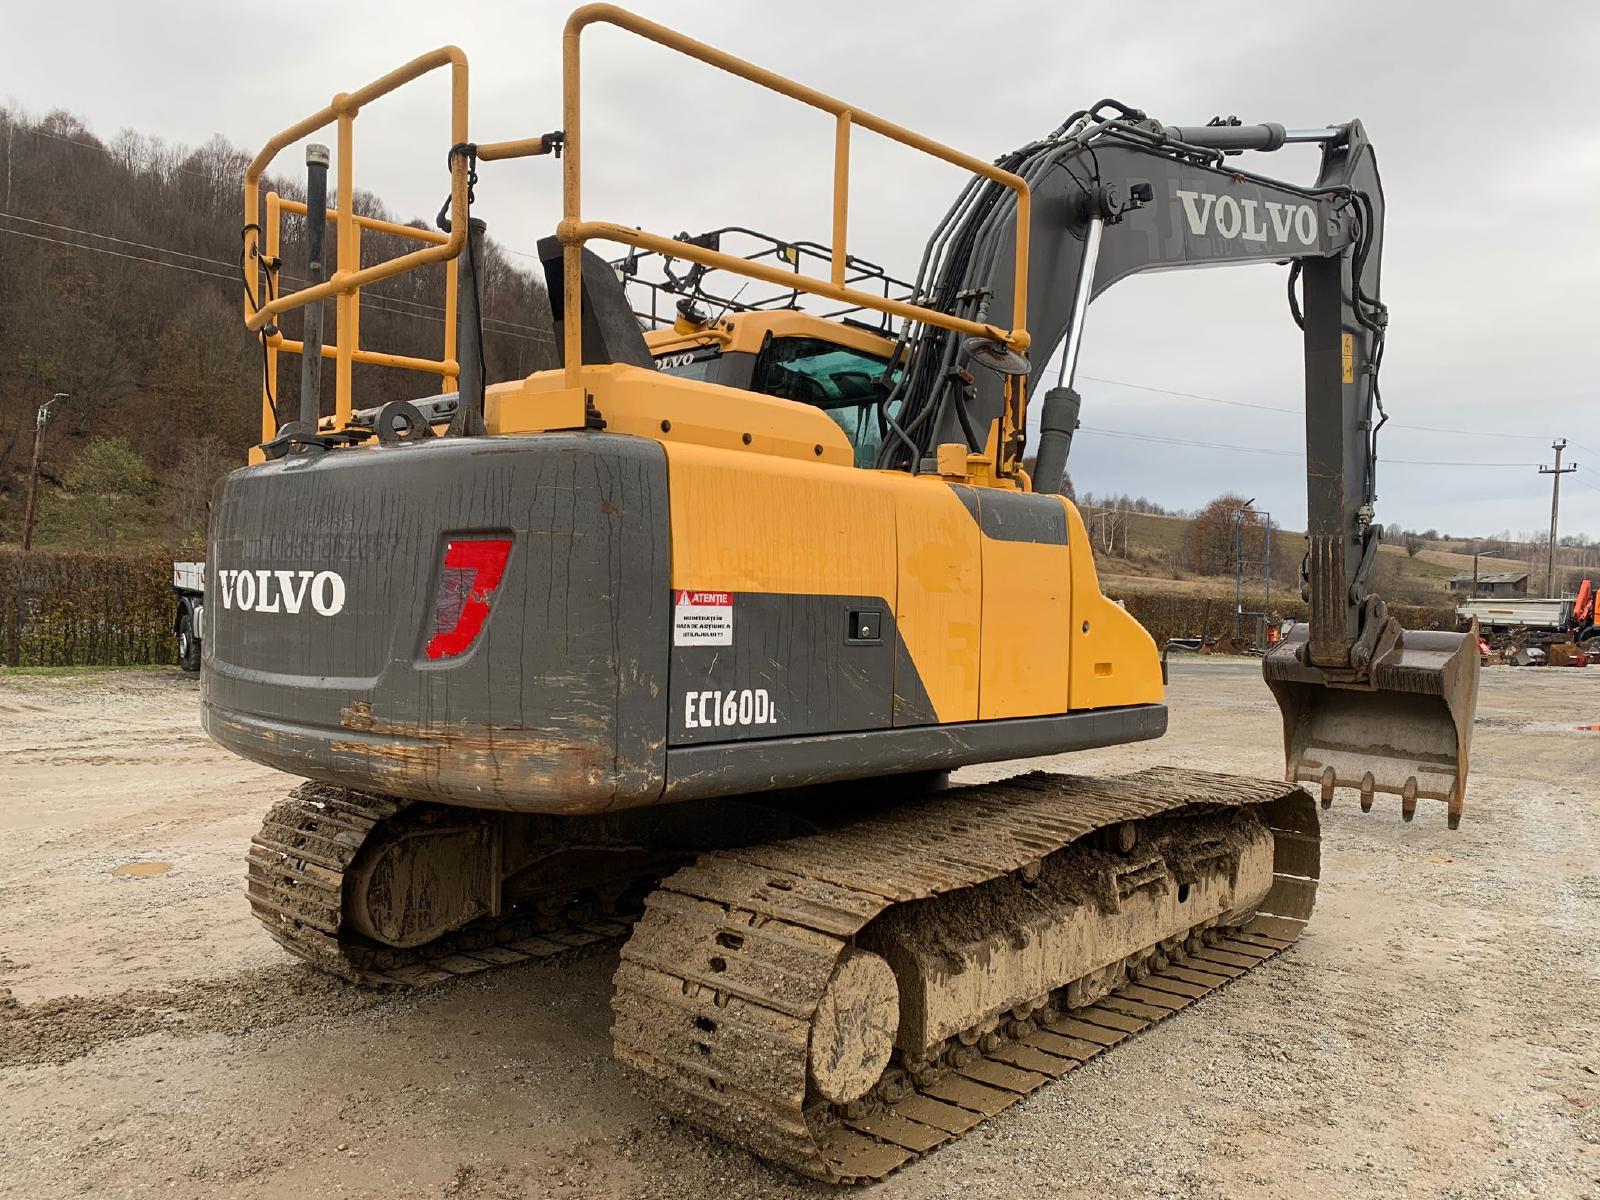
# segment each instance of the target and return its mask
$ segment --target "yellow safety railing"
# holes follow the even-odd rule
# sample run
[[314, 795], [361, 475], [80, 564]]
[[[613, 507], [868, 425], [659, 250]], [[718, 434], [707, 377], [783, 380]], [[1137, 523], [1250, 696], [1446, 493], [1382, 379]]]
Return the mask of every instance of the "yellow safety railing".
[[[394, 367], [439, 374], [442, 393], [456, 389], [458, 368], [456, 357], [457, 323], [456, 319], [458, 259], [452, 258], [445, 263], [444, 343], [443, 358], [435, 360], [366, 349], [360, 345], [360, 309], [358, 288], [350, 339], [353, 362]], [[266, 241], [264, 258], [275, 285], [268, 292], [275, 291], [280, 268], [276, 265], [281, 245], [281, 220], [284, 213], [306, 216], [308, 206], [303, 202], [284, 198], [274, 191], [266, 193]], [[449, 244], [446, 234], [356, 214], [354, 222], [355, 243], [354, 262], [361, 263], [361, 231], [370, 230], [437, 246]], [[267, 338], [267, 376], [269, 389], [276, 395], [277, 352], [304, 354], [304, 343], [275, 332]], [[321, 345], [322, 358], [338, 358], [338, 335], [335, 342]], [[337, 222], [339, 211], [329, 207], [326, 219]]]
[[[581, 250], [587, 240], [612, 241], [971, 336], [989, 339], [1025, 352], [1030, 341], [1026, 326], [1031, 192], [1021, 177], [610, 4], [588, 4], [570, 14], [563, 36], [563, 134], [475, 146], [477, 159], [491, 161], [564, 151], [563, 216], [557, 231], [563, 247], [563, 312], [581, 313]], [[609, 24], [832, 115], [835, 122], [831, 279], [821, 279], [611, 222], [585, 220], [581, 214], [580, 35], [591, 24]], [[451, 73], [451, 122], [453, 145], [467, 145], [467, 60], [458, 48], [447, 46], [421, 56], [355, 92], [336, 95], [327, 107], [273, 137], [249, 165], [244, 183], [246, 273], [258, 285], [264, 264], [275, 286], [283, 213], [305, 214], [306, 205], [268, 193], [266, 224], [260, 224], [260, 179], [282, 149], [336, 122], [338, 129], [337, 188], [329, 214], [337, 233], [337, 263], [331, 278], [289, 293], [247, 288], [244, 320], [252, 331], [275, 327], [267, 337], [267, 366], [263, 381], [263, 441], [273, 436], [277, 421], [272, 407], [279, 351], [303, 353], [304, 345], [275, 330], [278, 315], [330, 297], [337, 300], [335, 340], [320, 352], [336, 361], [336, 430], [349, 426], [352, 366], [358, 362], [434, 372], [449, 391], [460, 369], [456, 356], [456, 259], [467, 240], [468, 162], [463, 154], [450, 159], [452, 232], [447, 236], [362, 216], [353, 212], [353, 123], [363, 106], [429, 71], [448, 66]], [[967, 320], [914, 303], [860, 290], [846, 284], [851, 131], [858, 126], [1006, 187], [1017, 197], [1012, 329]], [[359, 343], [359, 291], [365, 286], [440, 260], [447, 264], [444, 356], [435, 361], [363, 349]], [[418, 250], [363, 268], [360, 264], [360, 237], [365, 228], [428, 243]], [[562, 334], [566, 388], [581, 395], [582, 321], [566, 318]], [[1002, 438], [1020, 427], [1021, 387], [1011, 381]]]
[[[588, 4], [571, 13], [563, 34], [564, 214], [557, 231], [563, 246], [563, 291], [565, 387], [581, 388], [581, 321], [572, 318], [581, 312], [581, 249], [586, 240], [613, 241], [771, 283], [970, 335], [1003, 342], [1019, 352], [1027, 349], [1026, 312], [1030, 195], [1028, 185], [1019, 176], [681, 34], [610, 4]], [[583, 219], [581, 214], [580, 35], [588, 25], [609, 24], [833, 115], [836, 123], [833, 192], [832, 279], [822, 280], [614, 223]], [[970, 321], [915, 304], [845, 286], [850, 137], [853, 127], [860, 127], [1006, 186], [1016, 194], [1017, 213], [1015, 286], [1012, 330]]]
[[[253, 331], [263, 330], [283, 313], [332, 297], [336, 298], [335, 340], [321, 351], [336, 362], [336, 430], [350, 424], [353, 363], [359, 362], [404, 367], [436, 373], [449, 385], [460, 369], [455, 357], [455, 259], [467, 242], [468, 165], [462, 154], [451, 157], [451, 234], [443, 235], [362, 216], [353, 210], [353, 124], [362, 107], [432, 70], [448, 66], [451, 74], [451, 135], [454, 146], [468, 141], [468, 68], [464, 53], [450, 45], [421, 56], [356, 91], [336, 95], [329, 105], [273, 137], [249, 164], [244, 181], [244, 264], [250, 287], [245, 302], [245, 324]], [[325, 281], [275, 297], [261, 287], [261, 269], [276, 260], [282, 212], [305, 213], [306, 205], [268, 193], [265, 248], [262, 244], [260, 180], [266, 169], [285, 147], [337, 123], [337, 188], [328, 216], [336, 228], [337, 258], [334, 273]], [[448, 263], [444, 356], [437, 361], [360, 349], [359, 342], [359, 290], [365, 286], [441, 260]], [[362, 269], [360, 262], [361, 229], [386, 232], [427, 243], [422, 248]], [[263, 381], [262, 440], [272, 437], [277, 426], [271, 402], [276, 382], [276, 351], [301, 352], [304, 346], [277, 333], [267, 336], [267, 369]], [[275, 267], [269, 281], [276, 284]]]

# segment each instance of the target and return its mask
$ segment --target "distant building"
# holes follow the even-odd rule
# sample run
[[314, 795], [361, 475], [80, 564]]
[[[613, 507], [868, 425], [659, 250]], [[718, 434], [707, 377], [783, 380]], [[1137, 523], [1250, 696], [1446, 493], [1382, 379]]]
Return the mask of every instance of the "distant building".
[[[1529, 572], [1481, 573], [1477, 578], [1476, 590], [1480, 597], [1519, 597], [1528, 595]], [[1471, 595], [1474, 588], [1474, 577], [1470, 572], [1453, 576], [1449, 581], [1450, 591]]]

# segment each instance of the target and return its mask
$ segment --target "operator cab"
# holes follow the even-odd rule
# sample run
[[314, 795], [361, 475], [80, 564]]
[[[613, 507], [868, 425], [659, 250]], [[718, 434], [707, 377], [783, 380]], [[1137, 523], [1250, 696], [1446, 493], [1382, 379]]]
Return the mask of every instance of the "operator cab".
[[[654, 363], [660, 372], [794, 401], [822, 409], [846, 433], [858, 467], [875, 468], [887, 426], [883, 403], [896, 377], [891, 365], [896, 345], [886, 318], [858, 319], [866, 310], [851, 308], [820, 314], [798, 308], [803, 293], [760, 284], [775, 293], [759, 299], [743, 294], [749, 282], [740, 280], [740, 291], [723, 298], [707, 288], [708, 269], [645, 253], [636, 253], [610, 264], [627, 290]], [[774, 259], [803, 274], [828, 275], [832, 256], [827, 247], [805, 242], [793, 243], [731, 227], [685, 240], [721, 251], [725, 241], [754, 243], [749, 260]], [[847, 280], [853, 287], [865, 282], [880, 283], [886, 296], [909, 296], [911, 286], [891, 277], [876, 265], [851, 256], [847, 261]]]
[[844, 432], [851, 443], [857, 467], [875, 467], [885, 431], [882, 406], [893, 377], [889, 367], [895, 344], [875, 331], [793, 310], [740, 312], [699, 329], [680, 321], [679, 326], [646, 332], [645, 341], [660, 372], [800, 402], [822, 409]]

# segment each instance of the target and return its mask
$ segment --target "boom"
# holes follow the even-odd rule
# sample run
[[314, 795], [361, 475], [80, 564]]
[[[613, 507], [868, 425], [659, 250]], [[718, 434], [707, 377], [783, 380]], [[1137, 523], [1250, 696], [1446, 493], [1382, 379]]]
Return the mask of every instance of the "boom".
[[[1313, 659], [1322, 666], [1346, 666], [1361, 630], [1359, 612], [1378, 535], [1373, 525], [1377, 371], [1382, 352], [1384, 308], [1378, 299], [1383, 203], [1375, 156], [1360, 123], [1292, 135], [1278, 125], [1165, 127], [1135, 111], [1105, 101], [1049, 138], [1001, 161], [1029, 181], [1034, 200], [1028, 308], [1034, 341], [1028, 393], [1037, 395], [1054, 348], [1066, 342], [1062, 375], [1068, 390], [1045, 396], [1037, 489], [1055, 491], [1079, 398], [1071, 388], [1088, 303], [1123, 278], [1149, 271], [1291, 261], [1304, 293], [1307, 447]], [[1003, 377], [991, 371], [973, 373], [969, 389], [958, 372], [965, 347], [942, 331], [919, 330], [905, 338], [911, 359], [901, 433], [887, 445], [883, 466], [910, 466], [941, 442], [969, 440], [1003, 418]], [[1009, 323], [1014, 258], [1006, 228], [1015, 218], [1014, 205], [975, 186], [935, 233], [924, 261], [933, 303], [1004, 327]], [[1275, 149], [1291, 141], [1320, 141], [1325, 158], [1316, 186], [1305, 188], [1224, 166], [1226, 151]], [[1018, 420], [1007, 431], [1006, 462], [1020, 461], [1024, 425]]]
[[[1058, 491], [1081, 401], [1072, 385], [1088, 304], [1119, 280], [1147, 271], [1258, 263], [1290, 263], [1289, 302], [1304, 339], [1308, 547], [1302, 592], [1310, 607], [1309, 632], [1266, 661], [1266, 674], [1284, 707], [1291, 777], [1319, 779], [1328, 798], [1334, 783], [1447, 799], [1455, 820], [1464, 786], [1477, 675], [1465, 661], [1467, 638], [1412, 634], [1410, 644], [1368, 582], [1381, 534], [1375, 521], [1376, 436], [1384, 421], [1378, 378], [1388, 317], [1380, 296], [1384, 201], [1375, 155], [1360, 122], [1296, 132], [1275, 124], [1168, 127], [1111, 100], [1071, 116], [1050, 136], [1000, 159], [997, 165], [1026, 179], [1032, 195], [1027, 301], [1033, 362], [937, 327], [906, 325], [899, 342], [907, 367], [885, 405], [888, 433], [879, 465], [919, 471], [940, 444], [956, 442], [993, 456], [1000, 475], [1016, 474], [1024, 448], [1027, 400], [1043, 388], [1045, 365], [1064, 342], [1059, 386], [1043, 391], [1035, 490]], [[957, 316], [1004, 328], [1011, 324], [1016, 205], [1000, 188], [974, 178], [927, 242], [916, 285], [921, 302]], [[1409, 761], [1390, 773], [1332, 765], [1320, 751], [1324, 685], [1406, 689], [1444, 700], [1445, 716], [1370, 709], [1382, 724], [1400, 720], [1435, 757], [1436, 779]], [[1316, 184], [1304, 187], [1239, 169], [1225, 159], [1242, 150], [1273, 151], [1293, 142], [1318, 142], [1324, 155]], [[1356, 719], [1340, 740], [1341, 755], [1375, 739], [1374, 721]], [[1400, 672], [1386, 685], [1375, 682], [1381, 671]], [[1024, 388], [1006, 371], [1027, 371]]]

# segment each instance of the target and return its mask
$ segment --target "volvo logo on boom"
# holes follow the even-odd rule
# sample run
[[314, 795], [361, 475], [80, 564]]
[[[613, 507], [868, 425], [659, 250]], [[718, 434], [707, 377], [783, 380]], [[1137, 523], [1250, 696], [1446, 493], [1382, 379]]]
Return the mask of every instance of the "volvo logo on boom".
[[308, 602], [315, 612], [323, 616], [334, 616], [343, 610], [346, 597], [346, 586], [341, 574], [330, 570], [223, 570], [216, 573], [222, 608], [261, 613], [300, 614]]
[[1285, 244], [1293, 241], [1307, 248], [1317, 245], [1317, 214], [1311, 204], [1293, 204], [1216, 194], [1194, 190], [1176, 189], [1174, 194], [1181, 201], [1190, 233], [1202, 237], [1213, 232], [1226, 239], [1265, 243], [1269, 241]]

